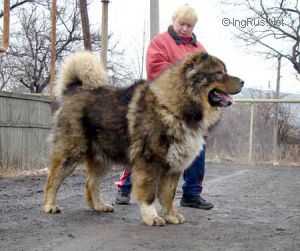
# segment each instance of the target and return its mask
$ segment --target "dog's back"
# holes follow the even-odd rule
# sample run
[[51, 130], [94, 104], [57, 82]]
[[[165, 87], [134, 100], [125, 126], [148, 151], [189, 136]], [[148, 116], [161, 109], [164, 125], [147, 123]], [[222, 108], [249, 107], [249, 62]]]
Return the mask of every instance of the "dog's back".
[[74, 54], [67, 58], [64, 63], [58, 80], [55, 87], [55, 95], [60, 101], [60, 106], [54, 118], [54, 124], [52, 148], [55, 152], [58, 149], [64, 152], [65, 157], [74, 155], [70, 152], [75, 152], [77, 157], [77, 163], [85, 160], [87, 155], [104, 159], [107, 161], [113, 161], [119, 163], [128, 163], [128, 156], [129, 140], [127, 119], [128, 105], [131, 100], [135, 90], [139, 86], [145, 84], [145, 80], [140, 80], [136, 82], [131, 86], [123, 88], [118, 88], [108, 85], [107, 80], [107, 76], [100, 61], [90, 52], [85, 51]]

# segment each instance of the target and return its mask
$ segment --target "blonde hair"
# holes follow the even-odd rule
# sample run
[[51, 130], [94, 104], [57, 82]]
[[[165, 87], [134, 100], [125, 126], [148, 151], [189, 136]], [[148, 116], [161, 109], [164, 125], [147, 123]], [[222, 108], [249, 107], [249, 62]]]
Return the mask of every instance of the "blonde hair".
[[174, 13], [172, 18], [174, 22], [176, 20], [188, 23], [192, 25], [194, 25], [197, 23], [198, 19], [198, 17], [194, 8], [191, 7], [187, 4], [184, 5], [179, 7]]

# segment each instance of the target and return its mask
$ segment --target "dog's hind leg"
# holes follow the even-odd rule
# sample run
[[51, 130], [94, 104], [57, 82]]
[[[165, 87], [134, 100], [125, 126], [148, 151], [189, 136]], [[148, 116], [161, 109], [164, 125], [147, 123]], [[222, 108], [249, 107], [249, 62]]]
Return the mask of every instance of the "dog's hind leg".
[[66, 157], [62, 154], [58, 153], [54, 154], [52, 154], [51, 165], [48, 176], [46, 184], [44, 190], [44, 211], [47, 213], [58, 213], [61, 211], [57, 205], [56, 204], [56, 200], [57, 192], [64, 179], [72, 173], [76, 167], [76, 166], [78, 162], [78, 158]]
[[132, 172], [133, 190], [134, 195], [138, 202], [140, 207], [141, 216], [144, 223], [151, 226], [161, 226], [166, 224], [165, 220], [159, 216], [155, 207], [155, 203], [157, 183], [157, 169], [147, 165], [151, 165], [150, 163], [146, 163], [141, 160], [139, 161], [135, 161]]
[[173, 173], [163, 172], [160, 178], [159, 186], [158, 191], [158, 196], [162, 209], [163, 218], [169, 223], [174, 224], [179, 224], [184, 222], [185, 221], [184, 216], [177, 212], [177, 209], [175, 208], [174, 201], [175, 196], [178, 183], [180, 177], [180, 173]]
[[100, 182], [106, 170], [108, 164], [105, 164], [106, 161], [100, 161], [94, 160], [96, 159], [92, 157], [88, 157], [86, 160], [87, 173], [87, 177], [85, 189], [85, 194], [87, 203], [89, 207], [97, 211], [104, 212], [113, 212], [113, 207], [105, 203], [101, 197], [100, 190]]

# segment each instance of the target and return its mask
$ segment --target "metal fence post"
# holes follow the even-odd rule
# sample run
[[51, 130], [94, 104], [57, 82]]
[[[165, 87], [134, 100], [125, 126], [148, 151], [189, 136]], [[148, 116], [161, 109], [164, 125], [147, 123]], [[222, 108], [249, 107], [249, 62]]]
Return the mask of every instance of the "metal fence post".
[[252, 162], [253, 150], [253, 135], [254, 127], [253, 129], [254, 125], [254, 103], [251, 102], [250, 105], [250, 124], [249, 141], [249, 149], [248, 162], [250, 163]]

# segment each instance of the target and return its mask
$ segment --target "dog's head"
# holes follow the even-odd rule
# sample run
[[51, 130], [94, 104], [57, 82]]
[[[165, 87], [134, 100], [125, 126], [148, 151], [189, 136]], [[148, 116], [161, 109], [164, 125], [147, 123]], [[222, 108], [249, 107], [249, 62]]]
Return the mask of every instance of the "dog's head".
[[236, 94], [240, 92], [244, 84], [242, 80], [237, 77], [229, 75], [227, 72], [225, 64], [219, 59], [204, 52], [198, 52], [200, 53], [195, 53], [188, 56], [184, 59], [183, 76], [188, 88], [194, 93], [199, 93], [200, 97], [206, 99], [210, 106], [215, 107], [224, 107], [228, 106], [232, 104], [232, 99], [230, 95]]

